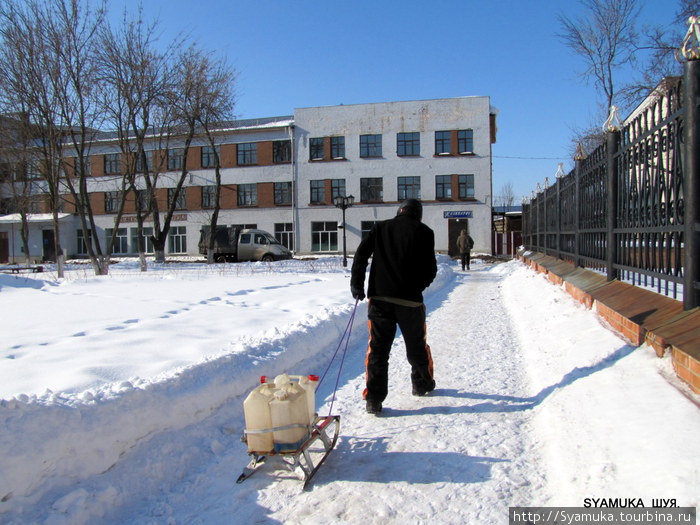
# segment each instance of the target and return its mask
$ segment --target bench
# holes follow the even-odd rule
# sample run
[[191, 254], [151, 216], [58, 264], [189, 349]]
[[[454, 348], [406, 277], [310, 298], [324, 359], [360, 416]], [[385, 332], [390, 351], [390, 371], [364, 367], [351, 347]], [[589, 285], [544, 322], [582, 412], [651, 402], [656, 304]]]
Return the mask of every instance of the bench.
[[21, 272], [40, 273], [44, 271], [43, 266], [39, 265], [37, 266], [10, 266], [0, 267], [0, 272], [17, 274]]

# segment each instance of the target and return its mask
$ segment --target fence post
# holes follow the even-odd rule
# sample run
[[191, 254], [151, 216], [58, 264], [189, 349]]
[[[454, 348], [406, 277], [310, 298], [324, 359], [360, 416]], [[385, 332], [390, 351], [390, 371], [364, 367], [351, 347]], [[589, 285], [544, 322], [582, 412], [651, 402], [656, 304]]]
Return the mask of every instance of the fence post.
[[685, 64], [684, 87], [684, 156], [683, 169], [684, 219], [684, 279], [683, 288], [684, 306], [686, 310], [700, 306], [700, 290], [696, 287], [700, 279], [700, 168], [700, 60], [688, 60]]
[[574, 228], [574, 248], [575, 266], [583, 266], [580, 256], [580, 215], [581, 211], [580, 200], [580, 174], [582, 169], [583, 155], [580, 143], [579, 145], [580, 154], [578, 150], [574, 158], [575, 162], [574, 178], [575, 190], [574, 188], [575, 195], [574, 200], [575, 212], [574, 217], [575, 221]]
[[607, 267], [606, 270], [608, 282], [618, 278], [614, 265], [617, 257], [617, 252], [615, 240], [614, 230], [616, 226], [617, 214], [617, 194], [618, 184], [616, 156], [618, 147], [620, 132], [616, 129], [609, 128], [606, 132], [606, 143], [607, 141], [606, 156], [607, 198], [606, 205], [607, 211], [606, 258]]

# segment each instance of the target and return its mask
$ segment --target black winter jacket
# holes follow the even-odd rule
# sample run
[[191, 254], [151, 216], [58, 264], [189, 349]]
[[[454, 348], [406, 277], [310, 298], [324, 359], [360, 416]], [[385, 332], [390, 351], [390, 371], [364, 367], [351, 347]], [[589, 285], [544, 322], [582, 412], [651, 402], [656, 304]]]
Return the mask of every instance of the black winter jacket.
[[353, 289], [363, 290], [366, 270], [370, 256], [372, 258], [367, 293], [367, 297], [390, 297], [423, 303], [422, 291], [429, 286], [436, 276], [437, 268], [434, 247], [434, 232], [419, 220], [408, 214], [402, 213], [393, 218], [375, 224], [369, 234], [360, 244], [354, 256], [351, 274], [351, 285]]

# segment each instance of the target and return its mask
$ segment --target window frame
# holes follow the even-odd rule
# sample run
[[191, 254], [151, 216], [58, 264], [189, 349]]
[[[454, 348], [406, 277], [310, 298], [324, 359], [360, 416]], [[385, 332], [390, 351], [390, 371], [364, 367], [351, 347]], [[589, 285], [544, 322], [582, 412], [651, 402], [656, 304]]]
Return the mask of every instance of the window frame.
[[399, 132], [397, 135], [397, 156], [402, 157], [420, 156], [420, 132]]
[[[174, 209], [179, 210], [187, 210], [186, 193], [186, 187], [182, 186], [178, 194]], [[176, 188], [168, 188], [168, 202], [169, 208], [172, 204]]]
[[403, 201], [410, 198], [421, 199], [421, 176], [399, 176], [397, 179], [397, 196], [399, 201]]
[[237, 184], [237, 207], [254, 207], [258, 205], [257, 184], [255, 183], [247, 183], [243, 184]]
[[[361, 192], [360, 201], [363, 202], [383, 202], [383, 177], [362, 177], [360, 180], [360, 194]], [[377, 191], [379, 195], [376, 195]]]
[[458, 176], [458, 194], [460, 199], [466, 200], [475, 199], [475, 176], [472, 174], [463, 174]]
[[246, 166], [257, 165], [257, 143], [253, 142], [247, 143], [241, 143], [237, 144], [237, 165], [242, 166]]
[[119, 153], [106, 153], [104, 156], [104, 171], [105, 175], [114, 175], [121, 174], [121, 161]]
[[209, 145], [210, 146], [202, 146], [200, 152], [201, 168], [215, 168], [217, 158], [221, 159], [220, 158], [220, 146], [213, 147]]
[[474, 146], [473, 129], [465, 129], [461, 130], [458, 130], [457, 134], [458, 138], [458, 153], [462, 155], [467, 155], [474, 154]]
[[172, 148], [167, 150], [167, 162], [168, 170], [171, 171], [182, 170], [184, 163], [184, 148]]
[[313, 179], [309, 181], [310, 194], [309, 197], [309, 202], [312, 204], [321, 204], [325, 203], [325, 181], [322, 179]]
[[452, 142], [452, 131], [437, 130], [435, 133], [435, 155], [452, 155], [451, 141]]
[[346, 158], [345, 153], [345, 136], [332, 136], [330, 138], [331, 158], [337, 160], [342, 160]]
[[435, 192], [436, 200], [452, 200], [452, 175], [435, 175]]
[[292, 205], [292, 183], [289, 181], [283, 181], [281, 182], [275, 182], [273, 191], [274, 195], [274, 205]]
[[280, 164], [291, 163], [292, 159], [291, 148], [291, 140], [277, 140], [273, 142], [273, 163]]
[[338, 225], [337, 221], [311, 221], [311, 252], [338, 252]]
[[324, 143], [324, 139], [321, 137], [313, 137], [309, 139], [309, 161], [316, 161], [323, 160], [325, 154], [324, 150], [325, 148]]
[[382, 158], [382, 134], [365, 134], [360, 136], [360, 158]]

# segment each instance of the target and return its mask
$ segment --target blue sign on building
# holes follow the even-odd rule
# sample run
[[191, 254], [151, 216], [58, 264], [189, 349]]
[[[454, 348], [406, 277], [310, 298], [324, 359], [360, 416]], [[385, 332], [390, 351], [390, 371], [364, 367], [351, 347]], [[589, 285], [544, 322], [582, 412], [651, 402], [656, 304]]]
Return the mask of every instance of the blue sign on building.
[[454, 218], [470, 218], [474, 217], [472, 211], [444, 211], [443, 214], [443, 218], [447, 219]]

